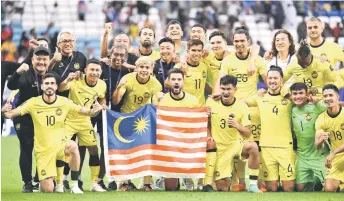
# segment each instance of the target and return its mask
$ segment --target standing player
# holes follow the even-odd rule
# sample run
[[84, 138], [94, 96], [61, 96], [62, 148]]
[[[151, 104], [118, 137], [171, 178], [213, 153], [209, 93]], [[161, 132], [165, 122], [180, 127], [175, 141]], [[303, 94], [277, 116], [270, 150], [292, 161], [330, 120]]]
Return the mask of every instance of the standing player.
[[322, 23], [320, 19], [316, 17], [310, 17], [312, 18], [308, 19], [306, 23], [307, 27], [307, 36], [309, 37], [310, 41], [310, 47], [312, 54], [313, 54], [318, 57], [322, 57], [328, 61], [334, 69], [336, 66], [337, 62], [341, 61], [344, 62], [344, 54], [343, 49], [340, 45], [326, 39], [322, 37], [322, 33], [324, 29]]
[[250, 169], [250, 185], [248, 191], [251, 192], [258, 193], [262, 192], [258, 188], [257, 182], [259, 169], [260, 160], [257, 143], [241, 140], [236, 136], [240, 135], [247, 139], [251, 134], [251, 127], [249, 117], [249, 110], [247, 105], [233, 96], [236, 90], [237, 80], [235, 77], [227, 75], [220, 79], [220, 85], [221, 99], [216, 101], [212, 99], [208, 99], [206, 104], [210, 111], [209, 123], [208, 121], [211, 137], [214, 139], [208, 141], [207, 152], [206, 177], [205, 182], [204, 191], [212, 191], [212, 178], [214, 174], [216, 185], [218, 191], [228, 191], [230, 187], [229, 175], [231, 174], [234, 161], [234, 158], [248, 159], [248, 165]]
[[[162, 87], [158, 80], [152, 75], [154, 62], [150, 57], [144, 56], [138, 59], [136, 63], [136, 72], [130, 73], [124, 76], [119, 83], [116, 88], [113, 94], [112, 98], [113, 104], [118, 104], [123, 98], [123, 104], [121, 110], [122, 113], [130, 113], [135, 111], [140, 108], [146, 104], [152, 103], [157, 97], [158, 93], [162, 91]], [[144, 176], [144, 185], [143, 189], [147, 191], [152, 191], [151, 182], [151, 176]], [[119, 190], [124, 191], [137, 189], [132, 183], [125, 183], [125, 182], [120, 185]]]
[[284, 80], [286, 81], [292, 76], [294, 77], [293, 82], [304, 82], [310, 90], [313, 96], [315, 96], [319, 99], [322, 99], [321, 91], [326, 82], [333, 82], [339, 88], [343, 88], [344, 84], [343, 80], [340, 78], [339, 74], [332, 69], [330, 64], [326, 62], [322, 62], [318, 59], [314, 57], [308, 45], [305, 41], [302, 41], [298, 50], [296, 54], [297, 60], [299, 65], [291, 66], [285, 70], [285, 75]]
[[297, 191], [321, 191], [326, 169], [324, 164], [325, 158], [324, 151], [316, 150], [314, 145], [315, 135], [315, 122], [320, 114], [326, 110], [326, 106], [322, 102], [313, 103], [309, 102], [314, 98], [309, 98], [307, 84], [300, 82], [302, 83], [295, 83], [290, 87], [291, 95], [291, 99], [294, 104], [292, 108], [292, 116], [293, 130], [297, 139], [297, 143], [296, 178]]
[[184, 55], [184, 54], [187, 49], [186, 44], [182, 42], [183, 32], [182, 27], [179, 21], [175, 20], [171, 20], [167, 25], [166, 32], [166, 36], [170, 38], [174, 41], [175, 45], [175, 50], [176, 56], [180, 56]]
[[205, 91], [206, 85], [210, 86], [209, 85], [206, 80], [208, 72], [208, 68], [205, 62], [201, 61], [203, 50], [204, 45], [202, 41], [197, 39], [192, 39], [188, 41], [187, 48], [187, 56], [186, 65], [177, 64], [174, 68], [180, 68], [185, 71], [184, 88], [185, 92], [186, 92], [197, 97], [200, 104], [200, 106], [205, 106]]
[[155, 34], [154, 30], [148, 27], [145, 27], [141, 29], [138, 35], [139, 35], [140, 40], [139, 53], [140, 56], [147, 56], [151, 58], [154, 61], [160, 58], [160, 55], [158, 51], [152, 49], [153, 44], [154, 46], [155, 38]]
[[[236, 77], [238, 81], [238, 88], [236, 94], [236, 98], [241, 99], [246, 99], [253, 96], [257, 94], [257, 86], [259, 79], [259, 75], [266, 83], [266, 75], [265, 64], [263, 60], [260, 56], [256, 56], [256, 51], [248, 49], [251, 42], [249, 34], [246, 28], [240, 27], [235, 30], [233, 38], [234, 48], [235, 46], [235, 53], [228, 56], [222, 61], [221, 66], [220, 72], [215, 85], [215, 96], [219, 94], [219, 83], [221, 78], [226, 75], [232, 75]], [[237, 166], [233, 170], [235, 171], [233, 176], [239, 178], [239, 184], [235, 186], [235, 178], [234, 180], [234, 186], [231, 191], [246, 191], [245, 180], [245, 162], [236, 159], [235, 165]], [[250, 112], [252, 119], [252, 126], [254, 134], [258, 134], [260, 125], [259, 117], [257, 108], [250, 108]], [[252, 135], [251, 139], [255, 141], [259, 141], [259, 135]], [[252, 71], [252, 67], [253, 65], [256, 71]], [[239, 134], [238, 136], [240, 139], [241, 137]]]
[[70, 157], [70, 164], [72, 171], [71, 176], [72, 180], [71, 193], [81, 194], [83, 193], [79, 188], [77, 183], [79, 174], [80, 157], [77, 146], [73, 141], [67, 142], [65, 136], [65, 122], [67, 114], [76, 113], [83, 115], [93, 116], [99, 113], [102, 108], [99, 103], [93, 104], [93, 109], [90, 110], [75, 104], [70, 100], [64, 97], [56, 95], [57, 84], [57, 80], [54, 74], [48, 73], [43, 76], [41, 87], [43, 91], [43, 95], [32, 98], [16, 109], [7, 111], [4, 113], [6, 118], [12, 118], [17, 116], [21, 116], [26, 114], [30, 114], [34, 123], [34, 148], [37, 167], [39, 176], [41, 192], [54, 192], [54, 186], [52, 177], [56, 177], [56, 160], [65, 160], [65, 157]]
[[172, 39], [165, 37], [160, 40], [159, 43], [160, 59], [156, 60], [155, 63], [153, 70], [153, 74], [163, 87], [163, 92], [165, 93], [169, 90], [164, 86], [167, 78], [168, 71], [174, 67], [175, 63], [174, 61], [173, 63], [173, 59], [175, 55], [174, 50], [175, 52], [175, 45]]
[[344, 123], [344, 113], [341, 106], [339, 104], [339, 90], [336, 86], [332, 84], [328, 84], [323, 87], [323, 97], [324, 101], [327, 106], [327, 110], [321, 114], [318, 118], [316, 122], [316, 131], [315, 146], [318, 148], [326, 146], [325, 145], [329, 145], [332, 152], [328, 157], [326, 161], [326, 164], [329, 169], [325, 180], [325, 191], [330, 192], [336, 192], [339, 186], [342, 186], [344, 179], [344, 153], [337, 153], [339, 148], [344, 145]]
[[[69, 97], [73, 102], [77, 104], [85, 107], [90, 109], [94, 102], [99, 102], [105, 109], [106, 105], [106, 101], [105, 97], [106, 89], [106, 83], [102, 80], [99, 79], [102, 72], [100, 63], [97, 59], [88, 60], [88, 64], [85, 70], [86, 75], [79, 80], [73, 80], [76, 76], [74, 73], [70, 73], [66, 80], [60, 84], [59, 90], [62, 91], [69, 90]], [[66, 121], [66, 135], [69, 140], [76, 132], [79, 140], [79, 145], [87, 147], [90, 155], [89, 162], [90, 167], [91, 171], [91, 178], [92, 182], [91, 187], [91, 191], [100, 192], [106, 191], [97, 183], [98, 179], [99, 171], [100, 167], [96, 136], [94, 131], [93, 126], [89, 117], [82, 116], [78, 114], [68, 114]], [[63, 185], [61, 184], [61, 188], [63, 192]], [[60, 185], [58, 182], [57, 189]]]
[[280, 67], [272, 66], [267, 73], [267, 79], [268, 93], [261, 98], [259, 97], [253, 97], [246, 100], [249, 106], [258, 106], [261, 120], [261, 131], [260, 140], [261, 154], [264, 178], [268, 191], [276, 192], [278, 190], [279, 176], [282, 183], [283, 191], [290, 192], [294, 190], [295, 172], [293, 142], [291, 130], [291, 102], [280, 94], [283, 81], [283, 72]]

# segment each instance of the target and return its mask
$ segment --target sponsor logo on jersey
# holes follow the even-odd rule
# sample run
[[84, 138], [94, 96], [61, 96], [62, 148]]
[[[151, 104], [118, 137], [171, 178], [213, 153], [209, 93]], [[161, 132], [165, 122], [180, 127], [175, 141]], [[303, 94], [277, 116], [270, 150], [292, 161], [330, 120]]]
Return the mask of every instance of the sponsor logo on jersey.
[[41, 175], [44, 176], [46, 175], [46, 171], [44, 170], [45, 169], [41, 170]]

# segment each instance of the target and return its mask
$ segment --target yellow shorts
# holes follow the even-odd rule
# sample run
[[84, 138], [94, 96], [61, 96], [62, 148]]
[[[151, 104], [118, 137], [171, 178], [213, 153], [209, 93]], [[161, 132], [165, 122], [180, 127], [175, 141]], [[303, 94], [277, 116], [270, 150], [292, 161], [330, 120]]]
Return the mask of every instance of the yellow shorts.
[[295, 172], [295, 155], [294, 151], [292, 147], [288, 148], [283, 148], [265, 147], [261, 147], [261, 158], [263, 169], [263, 177], [265, 181], [278, 181], [280, 176], [280, 180], [283, 181], [295, 180], [296, 175]]
[[250, 135], [249, 140], [254, 141], [259, 141], [260, 137], [261, 129], [261, 121], [258, 107], [250, 107], [249, 109], [250, 113], [251, 127], [251, 137]]
[[339, 181], [344, 182], [344, 153], [342, 153], [335, 156], [332, 162], [332, 166], [328, 171], [326, 176], [325, 179], [332, 179], [341, 180]]
[[56, 147], [57, 148], [52, 148], [48, 151], [37, 153], [35, 153], [38, 175], [40, 181], [50, 177], [54, 177], [57, 176], [56, 165], [56, 161], [58, 160], [65, 161], [65, 155], [64, 151], [66, 146], [66, 143], [62, 143], [61, 145]]
[[80, 147], [81, 146], [92, 146], [97, 145], [97, 141], [94, 129], [92, 125], [90, 120], [81, 123], [77, 123], [71, 122], [69, 124], [67, 119], [65, 126], [66, 134], [67, 139], [69, 140], [71, 139], [73, 135], [77, 133], [78, 138]]
[[232, 172], [232, 170], [234, 162], [234, 158], [237, 158], [241, 160], [245, 160], [241, 157], [242, 150], [244, 144], [242, 140], [237, 140], [230, 145], [229, 145], [227, 149], [218, 149], [216, 155], [215, 176], [215, 181], [225, 178], [229, 178]]

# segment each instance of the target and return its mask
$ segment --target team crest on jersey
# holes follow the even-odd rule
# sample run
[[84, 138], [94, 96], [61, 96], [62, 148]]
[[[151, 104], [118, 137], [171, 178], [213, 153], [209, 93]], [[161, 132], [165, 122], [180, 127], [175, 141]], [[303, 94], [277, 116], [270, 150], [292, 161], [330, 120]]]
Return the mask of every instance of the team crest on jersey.
[[265, 170], [264, 173], [264, 177], [268, 177], [268, 174]]
[[56, 115], [60, 116], [62, 113], [62, 109], [58, 108], [56, 110]]
[[282, 105], [287, 105], [288, 103], [287, 99], [284, 99], [281, 101]]
[[215, 171], [215, 175], [216, 177], [220, 177], [220, 172], [219, 171]]
[[309, 114], [306, 115], [306, 120], [309, 121], [313, 120], [312, 119], [311, 115]]
[[41, 175], [44, 176], [46, 175], [46, 171], [44, 170], [45, 169], [41, 170]]
[[143, 97], [148, 98], [150, 97], [150, 93], [149, 92], [145, 92], [147, 93], [143, 94]]
[[314, 79], [318, 77], [318, 73], [315, 71], [313, 71], [312, 74], [312, 76]]
[[79, 68], [80, 70], [80, 64], [79, 63], [75, 63], [74, 65], [74, 69], [78, 70]]
[[341, 127], [342, 130], [344, 130], [344, 123], [342, 123], [340, 127]]
[[59, 65], [60, 69], [62, 67], [64, 67], [64, 65], [61, 61]]
[[206, 78], [206, 72], [204, 70], [202, 74], [203, 78]]
[[16, 130], [20, 130], [21, 125], [19, 124], [21, 123], [17, 123], [16, 125], [15, 123], [15, 128]]

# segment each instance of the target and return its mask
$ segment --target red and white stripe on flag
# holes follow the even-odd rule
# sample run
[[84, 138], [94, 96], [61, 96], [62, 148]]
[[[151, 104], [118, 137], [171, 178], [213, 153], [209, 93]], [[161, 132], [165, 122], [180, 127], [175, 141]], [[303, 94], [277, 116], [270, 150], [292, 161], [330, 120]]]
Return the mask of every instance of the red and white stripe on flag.
[[187, 108], [167, 107], [157, 106], [156, 115], [157, 119], [156, 124], [156, 144], [152, 145], [143, 145], [126, 151], [109, 150], [108, 159], [109, 170], [107, 175], [117, 180], [123, 180], [132, 179], [148, 175], [165, 177], [170, 178], [204, 178], [205, 174], [206, 151], [207, 129], [207, 125], [208, 117], [206, 112], [207, 108]]

